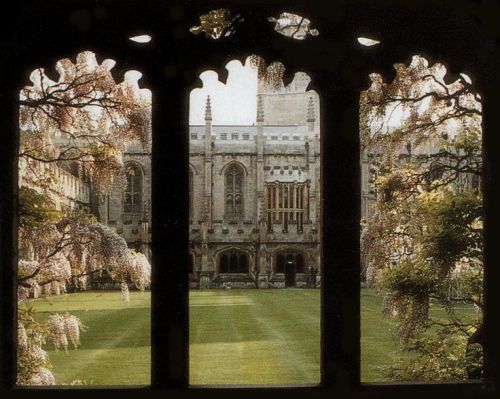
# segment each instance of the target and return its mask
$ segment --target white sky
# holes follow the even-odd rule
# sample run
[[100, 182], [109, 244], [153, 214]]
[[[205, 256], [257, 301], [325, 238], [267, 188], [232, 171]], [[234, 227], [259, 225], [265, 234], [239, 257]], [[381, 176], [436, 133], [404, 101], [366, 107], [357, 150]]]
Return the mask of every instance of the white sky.
[[250, 125], [254, 123], [256, 119], [257, 85], [257, 72], [256, 68], [252, 67], [248, 58], [243, 66], [240, 61], [233, 60], [226, 64], [226, 68], [229, 72], [226, 84], [224, 84], [218, 80], [218, 74], [211, 70], [203, 72], [200, 77], [203, 83], [202, 88], [192, 90], [190, 96], [190, 106], [189, 121], [190, 125], [205, 125], [205, 108], [207, 95], [210, 95], [212, 110], [212, 123], [220, 125]]

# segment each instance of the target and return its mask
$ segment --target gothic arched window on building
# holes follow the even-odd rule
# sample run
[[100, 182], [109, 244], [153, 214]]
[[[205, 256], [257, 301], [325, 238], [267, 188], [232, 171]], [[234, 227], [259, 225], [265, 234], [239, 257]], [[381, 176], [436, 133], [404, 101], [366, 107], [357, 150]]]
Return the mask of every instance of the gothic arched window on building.
[[142, 187], [142, 172], [138, 166], [134, 164], [129, 164], [126, 168], [126, 179], [127, 183], [126, 188], [124, 192], [124, 201], [123, 199], [124, 211], [126, 213], [141, 213]]
[[248, 256], [245, 252], [238, 250], [229, 250], [221, 254], [219, 258], [219, 273], [243, 273], [248, 274], [249, 270], [249, 265]]
[[243, 217], [243, 189], [244, 173], [241, 167], [235, 164], [231, 164], [227, 169], [225, 173], [225, 217], [231, 219]]
[[470, 177], [470, 185], [472, 189], [480, 189], [481, 187], [481, 176], [478, 174], [471, 174]]

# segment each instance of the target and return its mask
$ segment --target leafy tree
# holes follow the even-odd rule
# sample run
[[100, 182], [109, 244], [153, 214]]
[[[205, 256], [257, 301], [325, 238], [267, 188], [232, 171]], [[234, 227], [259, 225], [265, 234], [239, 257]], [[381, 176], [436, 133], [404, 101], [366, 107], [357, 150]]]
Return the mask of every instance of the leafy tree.
[[[372, 191], [375, 195], [373, 211], [362, 227], [362, 255], [370, 264], [372, 284], [386, 292], [385, 312], [398, 320], [396, 333], [403, 351], [410, 355], [390, 369], [390, 376], [399, 379], [423, 380], [479, 378], [482, 374], [482, 347], [483, 215], [482, 195], [479, 184], [482, 166], [481, 149], [481, 107], [479, 95], [473, 92], [469, 78], [465, 75], [450, 83], [445, 82], [446, 68], [439, 63], [429, 67], [425, 58], [415, 56], [409, 66], [395, 64], [396, 76], [391, 83], [385, 83], [380, 75], [371, 74], [372, 86], [361, 95], [361, 137], [364, 151], [371, 164]], [[461, 304], [474, 304], [479, 312], [475, 319], [457, 316], [456, 307]], [[446, 320], [430, 318], [429, 313], [431, 302], [442, 307], [448, 312]]]

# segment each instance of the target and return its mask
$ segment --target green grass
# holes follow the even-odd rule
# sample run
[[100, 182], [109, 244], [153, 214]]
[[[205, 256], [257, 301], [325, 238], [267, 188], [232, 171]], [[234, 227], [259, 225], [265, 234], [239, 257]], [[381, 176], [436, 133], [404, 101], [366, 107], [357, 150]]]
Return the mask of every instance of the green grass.
[[[230, 290], [190, 291], [190, 385], [258, 384], [267, 385], [318, 384], [320, 379], [320, 290]], [[44, 321], [52, 313], [69, 312], [78, 316], [88, 328], [81, 336], [82, 345], [78, 350], [54, 351], [50, 342], [46, 346], [57, 382], [63, 385], [78, 380], [97, 385], [148, 385], [150, 381], [150, 293], [131, 292], [130, 305], [123, 304], [120, 291], [91, 291], [29, 301], [39, 312], [37, 317]], [[385, 381], [382, 366], [394, 364], [397, 356], [393, 335], [395, 324], [391, 319], [382, 315], [382, 298], [374, 290], [362, 289], [361, 294], [361, 371], [363, 382]], [[459, 310], [459, 316], [472, 318], [476, 315], [472, 307], [467, 306]], [[445, 318], [447, 314], [440, 308], [431, 304], [431, 316]]]
[[191, 385], [248, 384], [318, 384], [320, 380], [320, 319], [319, 290], [239, 290], [219, 291], [190, 291], [190, 333], [189, 380]]
[[393, 332], [395, 325], [394, 321], [389, 318], [382, 315], [382, 297], [377, 295], [375, 291], [368, 289], [361, 289], [361, 380], [365, 382], [382, 381], [386, 379], [383, 372], [383, 366], [394, 364], [397, 357], [396, 350], [395, 341], [393, 337]]
[[49, 341], [46, 346], [57, 384], [68, 384], [75, 380], [81, 380], [88, 384], [103, 385], [148, 385], [150, 381], [150, 327], [151, 323], [150, 312], [150, 292], [130, 292], [130, 304], [124, 304], [119, 291], [96, 291], [64, 295], [29, 301], [39, 312], [37, 316], [40, 320], [46, 320], [51, 313], [60, 313], [69, 312], [77, 316], [88, 328], [81, 336], [81, 345], [78, 350], [54, 351], [52, 345]]
[[[392, 318], [382, 315], [383, 301], [383, 297], [374, 290], [370, 289], [361, 289], [361, 382], [378, 382], [389, 381], [384, 373], [384, 367], [394, 365], [398, 357], [396, 346], [396, 341], [394, 335], [396, 324]], [[464, 305], [456, 307], [456, 314], [460, 319], [473, 321], [477, 314], [472, 305]], [[443, 308], [431, 302], [430, 309], [430, 316], [434, 318], [443, 320], [447, 319], [447, 313]]]

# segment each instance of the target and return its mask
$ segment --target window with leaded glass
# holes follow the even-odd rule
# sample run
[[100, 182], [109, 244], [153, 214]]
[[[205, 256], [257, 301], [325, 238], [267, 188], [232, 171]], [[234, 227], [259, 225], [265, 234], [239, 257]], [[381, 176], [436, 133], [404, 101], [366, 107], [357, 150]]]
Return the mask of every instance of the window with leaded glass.
[[233, 218], [242, 216], [243, 212], [243, 171], [238, 165], [234, 164], [229, 166], [225, 174], [225, 213], [227, 218]]
[[249, 268], [248, 255], [242, 251], [236, 250], [229, 250], [220, 255], [219, 266], [219, 273], [249, 273]]
[[124, 213], [141, 213], [142, 180], [142, 173], [139, 167], [135, 165], [131, 164], [126, 167], [126, 177], [127, 183], [126, 188], [124, 194]]

